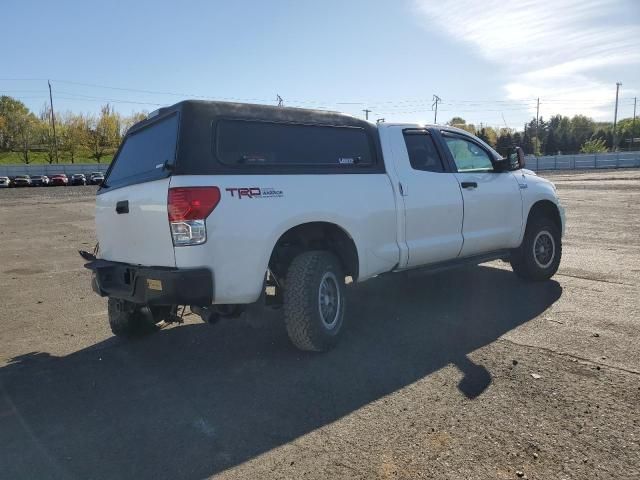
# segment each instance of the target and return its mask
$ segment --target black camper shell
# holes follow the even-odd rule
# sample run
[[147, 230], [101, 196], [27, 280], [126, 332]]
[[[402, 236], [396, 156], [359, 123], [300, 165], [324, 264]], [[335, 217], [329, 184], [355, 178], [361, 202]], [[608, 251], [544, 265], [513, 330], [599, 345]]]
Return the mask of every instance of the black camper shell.
[[238, 103], [187, 100], [159, 110], [129, 129], [107, 173], [102, 190], [155, 180], [172, 175], [313, 174], [368, 174], [385, 172], [376, 125], [348, 115], [327, 111]]

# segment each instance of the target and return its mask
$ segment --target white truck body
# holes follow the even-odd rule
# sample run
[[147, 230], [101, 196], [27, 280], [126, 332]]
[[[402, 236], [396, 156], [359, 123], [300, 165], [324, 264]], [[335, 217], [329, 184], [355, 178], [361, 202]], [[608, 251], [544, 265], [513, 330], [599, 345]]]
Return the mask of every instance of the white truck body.
[[[212, 276], [211, 304], [249, 304], [263, 296], [266, 275], [278, 244], [287, 233], [298, 227], [321, 222], [341, 230], [353, 243], [357, 252], [357, 270], [350, 273], [358, 283], [386, 272], [400, 271], [517, 249], [522, 244], [531, 210], [535, 205], [555, 208], [560, 232], [564, 231], [564, 212], [552, 183], [524, 169], [471, 168], [456, 169], [453, 149], [442, 155], [449, 141], [473, 142], [472, 155], [490, 157], [492, 163], [501, 157], [488, 146], [466, 132], [448, 127], [417, 124], [381, 124], [370, 127], [378, 137], [381, 167], [379, 171], [364, 174], [324, 173], [261, 173], [257, 166], [255, 173], [174, 174], [170, 172], [165, 177], [111, 187], [109, 173], [97, 197], [96, 224], [101, 260], [140, 267], [165, 268], [180, 270], [207, 269]], [[169, 225], [168, 192], [174, 188], [217, 187], [220, 199], [206, 219], [206, 240], [202, 244], [174, 245]], [[407, 138], [408, 134], [429, 136], [437, 145], [445, 167], [444, 171], [417, 170], [411, 162]], [[161, 169], [165, 158], [157, 158], [155, 169]], [[127, 213], [115, 212], [126, 203]], [[418, 144], [417, 155], [423, 152]]]

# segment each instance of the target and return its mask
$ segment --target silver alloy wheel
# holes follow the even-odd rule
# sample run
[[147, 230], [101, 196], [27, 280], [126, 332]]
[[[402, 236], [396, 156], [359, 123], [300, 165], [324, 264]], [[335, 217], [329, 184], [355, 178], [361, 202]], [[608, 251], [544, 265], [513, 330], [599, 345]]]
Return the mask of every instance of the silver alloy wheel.
[[541, 230], [536, 236], [533, 243], [533, 253], [534, 259], [539, 268], [546, 269], [551, 265], [555, 257], [555, 249], [556, 251], [555, 241], [551, 233], [546, 230]]
[[318, 294], [318, 305], [320, 317], [323, 324], [327, 329], [331, 329], [335, 327], [339, 319], [339, 315], [341, 304], [340, 291], [337, 278], [332, 272], [325, 272], [320, 282]]

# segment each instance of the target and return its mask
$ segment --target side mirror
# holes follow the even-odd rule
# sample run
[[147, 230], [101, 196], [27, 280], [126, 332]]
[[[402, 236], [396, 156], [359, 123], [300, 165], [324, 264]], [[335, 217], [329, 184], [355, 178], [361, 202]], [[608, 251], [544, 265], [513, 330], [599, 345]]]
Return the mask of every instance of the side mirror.
[[494, 161], [494, 167], [496, 171], [501, 172], [508, 171], [512, 171], [524, 168], [525, 164], [524, 150], [520, 147], [512, 147], [509, 151], [506, 157], [502, 158], [498, 160]]
[[525, 157], [524, 152], [522, 148], [518, 146], [519, 147], [513, 147], [511, 148], [507, 157], [509, 165], [509, 170], [516, 170], [521, 169], [525, 167]]

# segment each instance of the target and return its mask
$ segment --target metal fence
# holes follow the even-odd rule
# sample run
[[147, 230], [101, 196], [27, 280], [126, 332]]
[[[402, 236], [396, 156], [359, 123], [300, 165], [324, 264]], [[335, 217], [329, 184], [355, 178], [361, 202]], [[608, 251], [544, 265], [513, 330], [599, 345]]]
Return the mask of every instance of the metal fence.
[[536, 156], [526, 156], [526, 168], [534, 171], [549, 170], [583, 170], [594, 169], [627, 168], [640, 167], [640, 151], [636, 152], [623, 152], [592, 154], [563, 155], [534, 157]]
[[[640, 151], [635, 152], [624, 152], [593, 154], [563, 155], [537, 157], [533, 156], [526, 156], [526, 167], [534, 171], [551, 170], [578, 170], [614, 168], [640, 168]], [[0, 165], [0, 176], [33, 175], [52, 175], [58, 173], [63, 173], [70, 175], [77, 173], [106, 172], [109, 164], [93, 164], [70, 164]]]
[[101, 164], [94, 163], [90, 164], [50, 164], [14, 165], [0, 165], [0, 176], [33, 175], [45, 175], [50, 176], [56, 174], [63, 174], [70, 175], [80, 173], [89, 174], [93, 172], [106, 172], [109, 165], [108, 163]]

